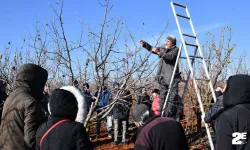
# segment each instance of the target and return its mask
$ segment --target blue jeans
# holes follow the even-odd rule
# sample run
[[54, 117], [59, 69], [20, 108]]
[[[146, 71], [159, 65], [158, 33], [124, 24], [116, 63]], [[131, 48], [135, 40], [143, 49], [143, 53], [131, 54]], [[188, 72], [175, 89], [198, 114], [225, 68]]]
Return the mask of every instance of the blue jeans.
[[127, 119], [114, 119], [114, 141], [118, 141], [118, 137], [119, 125], [119, 121], [121, 121], [122, 125], [122, 142], [125, 142], [126, 141], [126, 137], [127, 123]]
[[[110, 119], [112, 119], [111, 117], [113, 116], [107, 116], [106, 119], [106, 127], [109, 135], [110, 133], [111, 135], [112, 124], [112, 120], [111, 120], [111, 124], [109, 120]], [[100, 133], [101, 124], [101, 120], [97, 122], [96, 127], [97, 135], [101, 134]]]

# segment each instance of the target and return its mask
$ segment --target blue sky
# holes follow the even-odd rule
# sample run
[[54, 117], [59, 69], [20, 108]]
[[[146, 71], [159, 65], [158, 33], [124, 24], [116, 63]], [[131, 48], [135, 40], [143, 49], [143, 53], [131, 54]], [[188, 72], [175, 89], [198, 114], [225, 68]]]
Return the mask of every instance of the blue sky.
[[[222, 27], [229, 25], [233, 28], [233, 38], [232, 43], [237, 44], [233, 54], [238, 55], [245, 51], [249, 50], [248, 45], [250, 34], [250, 14], [249, 10], [250, 6], [250, 2], [245, 0], [232, 1], [224, 0], [212, 0], [206, 1], [188, 0], [178, 0], [174, 1], [188, 6], [201, 45], [205, 43], [206, 32], [210, 31], [211, 32], [218, 36]], [[46, 19], [50, 20], [55, 17], [52, 10], [48, 4], [49, 3], [55, 6], [56, 1], [50, 0], [21, 0], [4, 0], [0, 2], [0, 53], [10, 40], [15, 47], [20, 47], [22, 42], [22, 37], [26, 36], [28, 32], [33, 33], [36, 20], [39, 18], [44, 23]], [[157, 36], [164, 27], [167, 22], [168, 18], [170, 18], [170, 24], [167, 30], [166, 34], [176, 34], [178, 35], [176, 23], [172, 16], [172, 10], [170, 6], [170, 1], [164, 0], [144, 1], [146, 0], [125, 0], [127, 1], [116, 0], [114, 8], [112, 12], [113, 15], [121, 16], [125, 19], [128, 26], [133, 32], [135, 35], [136, 40], [143, 39], [152, 41], [152, 35]], [[102, 20], [104, 11], [100, 6], [97, 0], [65, 0], [64, 9], [64, 19], [66, 31], [66, 35], [73, 40], [79, 38], [81, 26], [77, 21], [84, 18], [85, 23], [94, 28], [99, 28], [99, 24]]]

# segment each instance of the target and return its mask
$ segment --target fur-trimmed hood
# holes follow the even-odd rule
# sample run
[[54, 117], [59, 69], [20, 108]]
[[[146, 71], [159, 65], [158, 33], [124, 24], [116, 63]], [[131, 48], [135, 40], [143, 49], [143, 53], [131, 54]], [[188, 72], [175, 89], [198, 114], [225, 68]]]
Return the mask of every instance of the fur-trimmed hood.
[[[76, 121], [82, 123], [84, 123], [87, 116], [87, 103], [83, 95], [80, 90], [73, 86], [64, 86], [60, 88], [67, 91], [68, 91], [74, 95], [75, 96], [78, 103], [78, 109], [77, 116], [75, 120]], [[48, 106], [49, 113], [51, 114], [50, 110], [50, 106]]]

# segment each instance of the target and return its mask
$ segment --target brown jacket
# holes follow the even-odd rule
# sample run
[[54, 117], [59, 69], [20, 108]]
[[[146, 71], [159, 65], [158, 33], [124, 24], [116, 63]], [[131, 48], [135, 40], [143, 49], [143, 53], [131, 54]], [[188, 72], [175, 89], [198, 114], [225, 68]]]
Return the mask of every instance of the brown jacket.
[[47, 80], [48, 74], [46, 70], [36, 65], [32, 64], [27, 64], [20, 67], [18, 71], [15, 83], [15, 89], [9, 96], [6, 101], [4, 105], [1, 124], [0, 129], [0, 150], [35, 150], [35, 141], [36, 131], [42, 120], [43, 116], [42, 110], [38, 103], [42, 99], [43, 91], [44, 86]]

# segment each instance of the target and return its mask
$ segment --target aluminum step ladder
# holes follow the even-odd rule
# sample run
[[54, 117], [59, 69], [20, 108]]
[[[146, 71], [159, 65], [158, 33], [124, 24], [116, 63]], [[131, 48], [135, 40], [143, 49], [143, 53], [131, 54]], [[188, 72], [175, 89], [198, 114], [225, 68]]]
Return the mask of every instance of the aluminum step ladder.
[[[176, 69], [177, 69], [178, 65], [179, 59], [186, 59], [189, 68], [189, 72], [187, 77], [188, 78], [184, 80], [185, 84], [182, 99], [187, 88], [188, 82], [192, 77], [193, 84], [197, 95], [197, 96], [200, 109], [202, 116], [201, 115], [203, 123], [204, 122], [203, 118], [205, 115], [204, 109], [201, 97], [200, 91], [198, 87], [197, 81], [204, 81], [208, 83], [209, 84], [209, 88], [212, 94], [213, 99], [216, 101], [216, 98], [212, 82], [207, 68], [203, 53], [200, 46], [194, 27], [191, 18], [190, 14], [187, 7], [183, 5], [173, 2], [171, 2], [171, 5], [173, 12], [177, 25], [181, 40], [181, 43], [175, 65], [173, 73], [171, 79], [167, 94], [163, 107], [161, 114], [162, 116], [164, 115], [164, 111], [168, 103], [169, 95], [170, 97], [171, 90], [174, 85], [172, 85]], [[199, 59], [203, 63], [202, 67], [204, 70], [206, 77], [205, 79], [199, 79], [195, 77], [194, 72], [194, 65], [195, 59]], [[192, 30], [192, 35], [183, 33], [180, 24], [178, 17], [186, 19], [189, 21], [190, 26]], [[210, 145], [211, 149], [212, 150], [214, 150], [214, 148], [208, 124], [205, 123], [205, 126]], [[186, 13], [186, 15], [177, 14], [176, 11], [175, 7], [178, 7], [182, 9], [185, 9]], [[192, 38], [195, 39], [196, 43], [190, 43], [185, 41], [184, 37]], [[195, 48], [194, 53], [193, 55], [190, 55], [187, 47], [193, 47]], [[187, 57], [181, 57], [181, 53], [182, 49], [184, 49], [185, 55]], [[197, 52], [199, 53], [197, 56]]]

